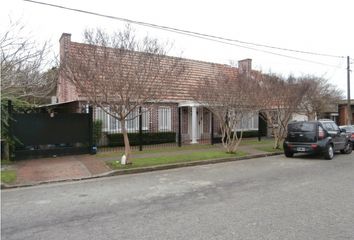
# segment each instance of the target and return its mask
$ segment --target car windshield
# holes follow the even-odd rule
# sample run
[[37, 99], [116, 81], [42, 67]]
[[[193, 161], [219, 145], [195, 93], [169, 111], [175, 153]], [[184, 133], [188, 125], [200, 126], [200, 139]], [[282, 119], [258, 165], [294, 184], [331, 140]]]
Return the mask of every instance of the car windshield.
[[315, 123], [303, 122], [299, 122], [297, 123], [293, 123], [289, 124], [288, 129], [289, 132], [312, 132], [316, 130], [316, 125]]

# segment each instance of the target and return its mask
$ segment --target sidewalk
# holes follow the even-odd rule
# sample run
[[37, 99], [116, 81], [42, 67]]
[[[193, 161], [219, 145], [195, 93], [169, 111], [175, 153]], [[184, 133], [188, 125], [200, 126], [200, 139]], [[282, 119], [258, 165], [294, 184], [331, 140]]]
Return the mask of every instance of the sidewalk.
[[[2, 184], [2, 187], [15, 187], [35, 185], [45, 183], [77, 180], [93, 178], [112, 175], [149, 171], [172, 168], [205, 164], [228, 161], [237, 159], [222, 159], [216, 160], [214, 159], [184, 163], [180, 163], [158, 166], [153, 166], [136, 169], [118, 170], [112, 171], [106, 164], [107, 161], [112, 160], [118, 160], [120, 155], [118, 152], [116, 157], [98, 157], [94, 155], [81, 155], [36, 159], [18, 161], [13, 164], [6, 167], [8, 169], [12, 169], [16, 171], [17, 177], [16, 182], [9, 184]], [[252, 145], [248, 145], [244, 146], [240, 146], [239, 150], [249, 154], [241, 159], [247, 159], [269, 155], [274, 155], [267, 152], [258, 150]], [[162, 154], [167, 154], [165, 153], [145, 153], [141, 154], [133, 155], [134, 158], [147, 157], [158, 157]], [[176, 149], [176, 151], [171, 151], [167, 153], [172, 156], [178, 154], [191, 153], [199, 150], [180, 150]], [[217, 149], [216, 145], [215, 147], [210, 147]]]

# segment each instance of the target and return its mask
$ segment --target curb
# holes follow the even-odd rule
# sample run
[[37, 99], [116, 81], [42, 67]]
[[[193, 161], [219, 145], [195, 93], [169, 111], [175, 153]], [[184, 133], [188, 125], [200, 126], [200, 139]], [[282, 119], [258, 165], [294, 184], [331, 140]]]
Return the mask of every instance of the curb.
[[67, 179], [61, 180], [47, 181], [39, 182], [28, 184], [10, 185], [2, 183], [1, 185], [1, 189], [9, 189], [29, 187], [42, 185], [56, 183], [74, 182], [77, 181], [93, 179], [107, 177], [117, 176], [121, 175], [141, 173], [148, 172], [164, 170], [187, 167], [212, 164], [230, 162], [236, 161], [247, 160], [258, 158], [280, 155], [284, 152], [276, 152], [274, 153], [268, 153], [251, 155], [242, 157], [232, 158], [223, 158], [206, 160], [202, 160], [187, 162], [168, 164], [155, 166], [127, 169], [113, 170], [102, 174], [94, 175], [88, 177]]

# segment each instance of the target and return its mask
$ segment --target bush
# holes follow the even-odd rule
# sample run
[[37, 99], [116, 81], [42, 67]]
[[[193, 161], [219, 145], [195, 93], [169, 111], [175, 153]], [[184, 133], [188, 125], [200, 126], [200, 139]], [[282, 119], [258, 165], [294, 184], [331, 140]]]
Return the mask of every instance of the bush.
[[93, 143], [97, 146], [102, 136], [102, 121], [100, 120], [95, 120], [93, 123]]
[[[243, 138], [247, 138], [258, 137], [258, 130], [251, 130], [249, 131], [244, 131], [243, 134]], [[240, 132], [237, 132], [237, 136], [239, 137], [240, 136]]]
[[[156, 144], [167, 143], [176, 142], [176, 133], [174, 132], [159, 132], [155, 133], [145, 132], [142, 135], [142, 139], [143, 145], [151, 145]], [[124, 146], [124, 142], [123, 135], [122, 133], [115, 133], [113, 134], [107, 134], [107, 137], [109, 141], [109, 146]], [[140, 144], [139, 135], [139, 133], [128, 133], [128, 135], [129, 141], [131, 146], [135, 146]]]

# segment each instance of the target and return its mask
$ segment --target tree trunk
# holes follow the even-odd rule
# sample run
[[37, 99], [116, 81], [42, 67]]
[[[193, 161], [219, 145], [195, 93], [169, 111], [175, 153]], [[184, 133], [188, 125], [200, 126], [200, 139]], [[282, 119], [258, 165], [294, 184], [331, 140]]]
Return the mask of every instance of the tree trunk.
[[281, 139], [279, 137], [275, 137], [275, 141], [274, 144], [273, 149], [280, 149], [280, 145]]
[[[233, 153], [236, 153], [238, 149], [238, 147], [242, 140], [243, 135], [243, 131], [242, 128], [240, 132], [240, 136], [238, 139], [236, 135], [236, 137], [233, 149]], [[237, 136], [237, 132], [235, 131], [234, 135], [235, 133]]]
[[276, 127], [273, 127], [272, 132], [273, 130], [274, 142], [273, 149], [278, 149], [280, 148], [279, 141], [280, 143], [279, 125], [276, 129]]
[[127, 164], [131, 164], [132, 162], [130, 158], [131, 152], [130, 144], [128, 136], [128, 133], [125, 125], [126, 123], [125, 124], [125, 119], [124, 119], [120, 121], [123, 135], [124, 140], [125, 154], [126, 158], [126, 162]]

